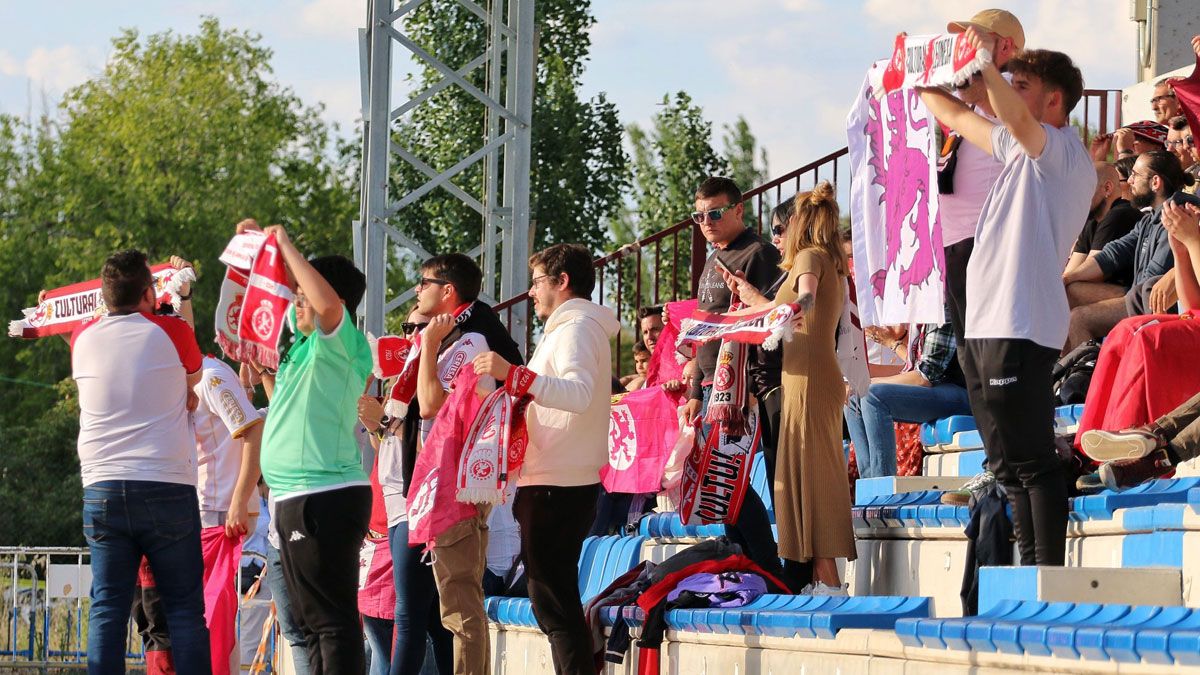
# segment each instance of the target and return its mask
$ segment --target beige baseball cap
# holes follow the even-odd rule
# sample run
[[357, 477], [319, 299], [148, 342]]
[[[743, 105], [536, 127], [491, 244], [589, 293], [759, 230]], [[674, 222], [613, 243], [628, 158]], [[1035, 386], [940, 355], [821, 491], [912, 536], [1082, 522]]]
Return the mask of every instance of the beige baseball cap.
[[1010, 12], [1000, 9], [986, 9], [979, 12], [967, 21], [950, 22], [946, 29], [952, 33], [965, 32], [968, 27], [973, 25], [978, 29], [994, 33], [1002, 37], [1012, 39], [1017, 50], [1023, 50], [1025, 43], [1025, 38], [1023, 28], [1017, 17]]

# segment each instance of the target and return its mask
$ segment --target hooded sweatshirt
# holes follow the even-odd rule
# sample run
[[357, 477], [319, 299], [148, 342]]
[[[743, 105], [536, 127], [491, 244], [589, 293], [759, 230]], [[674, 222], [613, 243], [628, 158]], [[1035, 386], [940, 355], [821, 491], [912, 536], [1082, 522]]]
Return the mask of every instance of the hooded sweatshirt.
[[610, 407], [611, 353], [609, 339], [619, 331], [620, 326], [613, 312], [588, 300], [573, 298], [558, 306], [547, 319], [544, 334], [527, 367], [538, 375], [530, 389], [533, 399], [526, 412], [529, 442], [517, 486], [549, 485], [569, 487], [599, 483], [599, 470], [607, 462]]

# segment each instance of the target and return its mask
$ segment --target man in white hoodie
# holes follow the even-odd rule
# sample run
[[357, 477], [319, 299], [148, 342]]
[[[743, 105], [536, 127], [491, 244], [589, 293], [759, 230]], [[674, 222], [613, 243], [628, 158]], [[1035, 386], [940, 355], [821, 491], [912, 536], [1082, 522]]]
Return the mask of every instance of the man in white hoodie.
[[556, 674], [595, 674], [590, 634], [583, 614], [577, 579], [582, 543], [594, 518], [599, 491], [599, 469], [606, 463], [610, 405], [611, 356], [609, 340], [621, 327], [612, 311], [589, 301], [596, 282], [591, 253], [580, 245], [558, 244], [533, 255], [530, 260], [532, 274], [530, 296], [535, 312], [545, 323], [545, 333], [526, 369], [513, 366], [492, 351], [474, 359], [475, 371], [502, 380], [534, 377], [529, 389], [533, 399], [526, 412], [529, 441], [518, 482], [513, 511], [520, 526], [530, 599], [541, 630], [549, 637]]

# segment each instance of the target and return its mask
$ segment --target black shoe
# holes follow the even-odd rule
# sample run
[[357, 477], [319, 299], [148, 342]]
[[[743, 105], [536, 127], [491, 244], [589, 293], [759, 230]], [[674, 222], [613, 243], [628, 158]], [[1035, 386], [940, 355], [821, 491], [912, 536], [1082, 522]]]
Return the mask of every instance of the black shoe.
[[1103, 463], [1099, 469], [1099, 476], [1104, 486], [1111, 490], [1119, 490], [1134, 487], [1144, 482], [1158, 478], [1171, 471], [1173, 466], [1164, 448], [1159, 448], [1142, 457], [1124, 459]]

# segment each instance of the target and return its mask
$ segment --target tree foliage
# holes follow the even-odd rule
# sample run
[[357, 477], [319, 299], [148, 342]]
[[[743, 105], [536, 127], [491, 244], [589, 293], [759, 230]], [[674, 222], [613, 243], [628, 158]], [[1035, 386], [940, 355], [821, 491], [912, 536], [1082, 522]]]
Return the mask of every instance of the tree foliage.
[[[177, 254], [193, 260], [201, 277], [194, 291], [198, 341], [204, 349], [213, 341], [213, 316], [223, 269], [216, 258], [242, 217], [286, 224], [303, 251], [350, 253], [350, 223], [357, 213], [357, 184], [347, 162], [353, 145], [337, 148], [318, 108], [305, 106], [293, 92], [272, 79], [270, 52], [254, 34], [222, 28], [215, 19], [204, 19], [194, 36], [165, 32], [143, 37], [131, 29], [113, 40], [113, 53], [102, 74], [67, 92], [55, 117], [35, 123], [0, 117], [0, 214], [5, 224], [0, 239], [0, 299], [12, 319], [35, 301], [38, 290], [97, 277], [104, 258], [116, 249], [141, 248], [156, 262]], [[0, 511], [22, 517], [0, 520], [0, 543], [81, 544], [78, 521], [77, 413], [67, 351], [61, 340], [45, 339], [33, 342], [0, 341], [0, 376], [12, 382], [0, 388]], [[70, 539], [64, 540], [63, 513], [72, 514]]]

